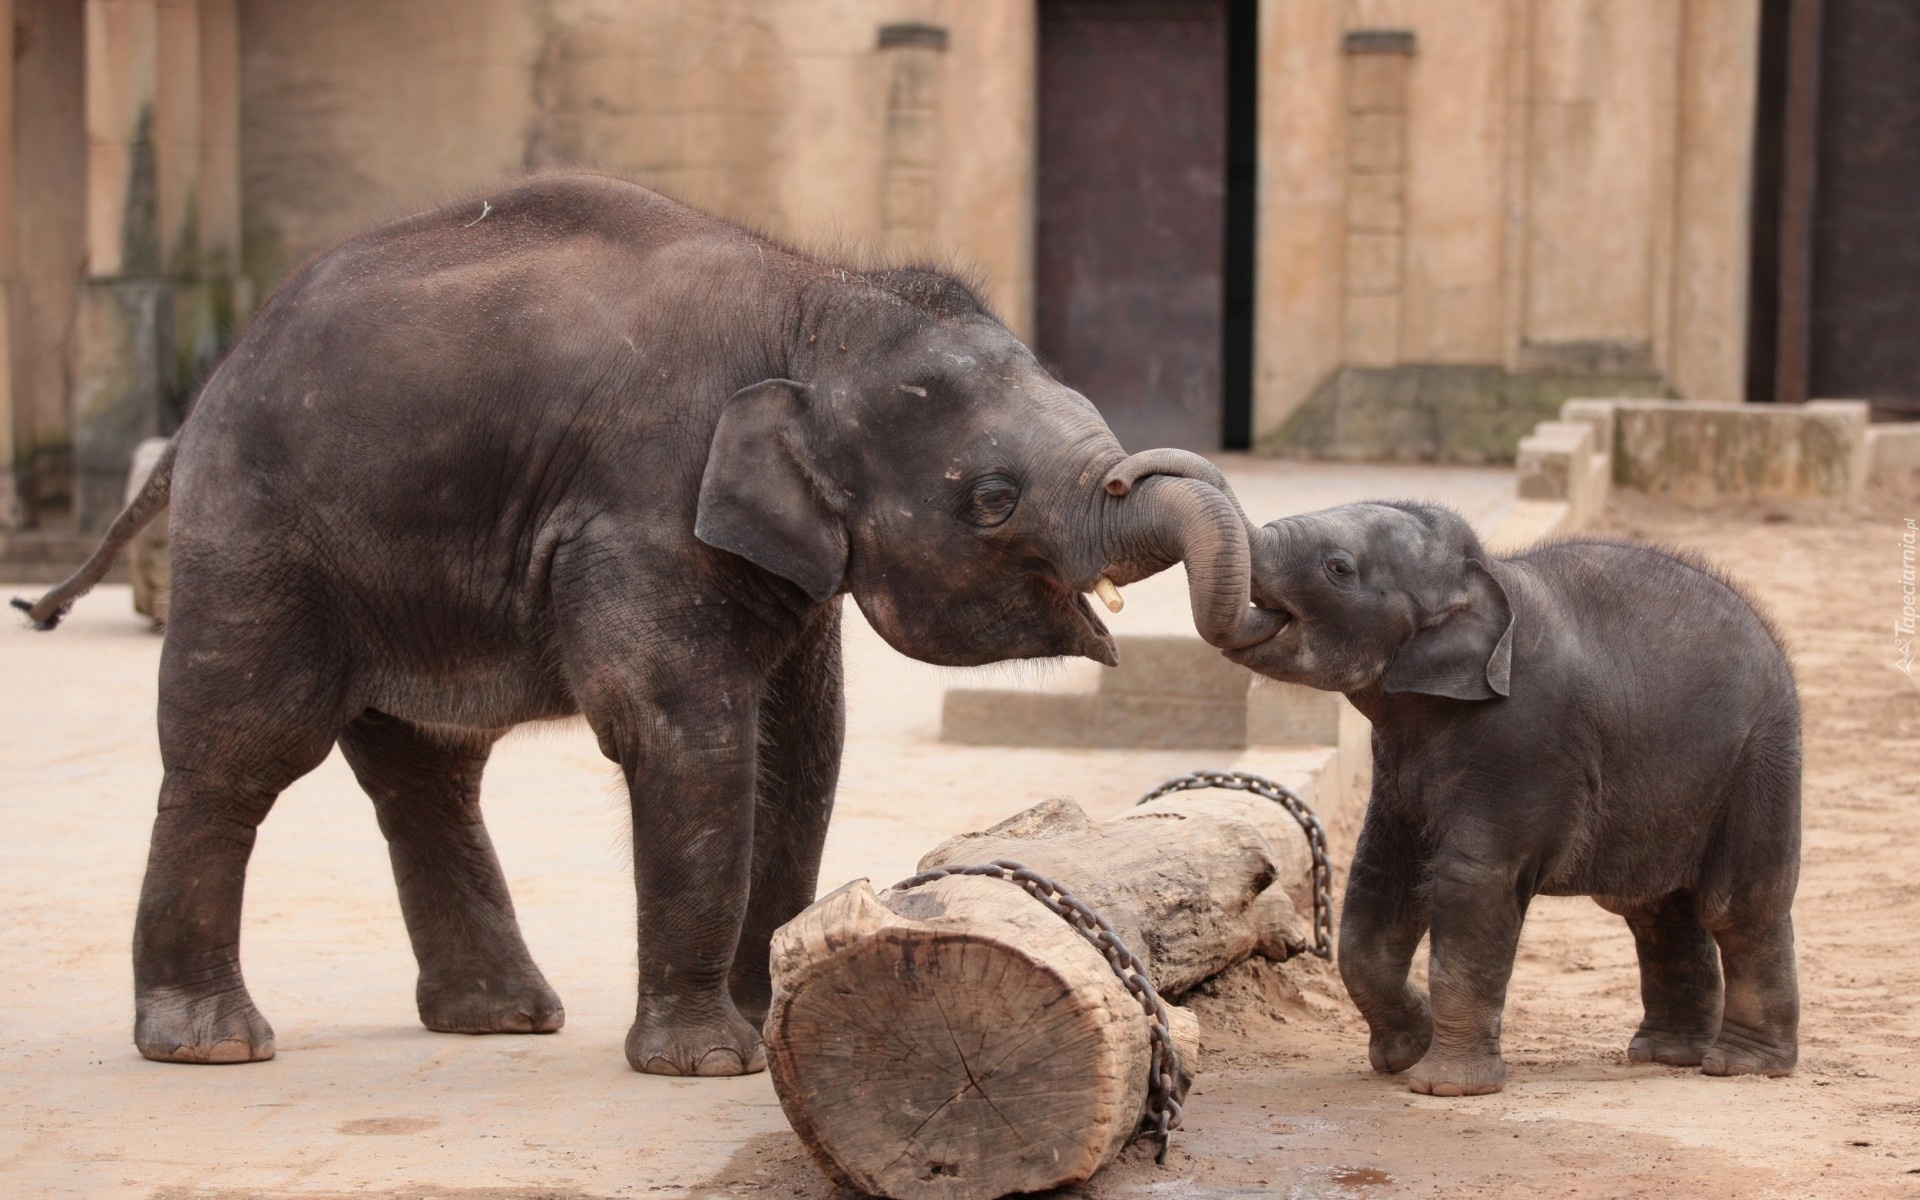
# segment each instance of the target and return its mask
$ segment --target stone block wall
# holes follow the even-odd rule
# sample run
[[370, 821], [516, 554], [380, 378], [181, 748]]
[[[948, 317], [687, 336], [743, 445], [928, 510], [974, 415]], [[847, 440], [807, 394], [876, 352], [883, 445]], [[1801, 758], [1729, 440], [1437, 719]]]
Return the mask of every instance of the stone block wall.
[[1135, 749], [1189, 748], [1238, 749], [1253, 745], [1336, 745], [1344, 700], [1335, 694], [1262, 680], [1228, 661], [1196, 636], [1134, 636], [1122, 637], [1121, 665], [1101, 672], [1095, 689], [949, 688], [943, 702], [941, 739], [964, 744]]
[[1816, 401], [1804, 406], [1729, 404], [1684, 404], [1625, 401], [1617, 404], [1613, 478], [1618, 485], [1684, 503], [1709, 503], [1726, 499], [1776, 499], [1843, 503], [1856, 495], [1866, 476], [1865, 438], [1869, 408], [1861, 402]]
[[1265, 0], [1261, 15], [1262, 184], [1255, 397], [1255, 443], [1267, 453], [1510, 462], [1524, 433], [1570, 397], [1603, 393], [1695, 397], [1743, 395], [1748, 203], [1759, 3], [1751, 0]]
[[991, 301], [1018, 331], [1029, 326], [1035, 0], [713, 0], [699, 4], [638, 0], [243, 0], [243, 147], [248, 270], [263, 287], [315, 252], [383, 218], [460, 196], [531, 169], [587, 167], [614, 171], [808, 249], [956, 261], [980, 273]]
[[0, 122], [0, 333], [0, 530], [45, 526], [99, 530], [120, 510], [122, 484], [135, 444], [177, 421], [193, 378], [214, 357], [251, 306], [251, 287], [237, 275], [240, 255], [239, 96], [239, 9], [233, 0], [10, 0], [0, 10], [8, 52], [0, 55], [0, 95], [26, 119]]

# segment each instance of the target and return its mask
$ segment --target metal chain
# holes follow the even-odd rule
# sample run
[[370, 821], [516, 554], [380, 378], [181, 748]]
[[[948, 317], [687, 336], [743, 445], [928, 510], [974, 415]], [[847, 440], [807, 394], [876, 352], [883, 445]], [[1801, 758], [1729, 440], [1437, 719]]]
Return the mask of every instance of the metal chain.
[[1273, 801], [1287, 810], [1300, 824], [1305, 832], [1312, 860], [1313, 884], [1313, 954], [1327, 960], [1332, 959], [1332, 870], [1324, 826], [1310, 806], [1292, 789], [1255, 774], [1237, 771], [1200, 770], [1175, 777], [1146, 794], [1137, 804], [1144, 804], [1176, 792], [1213, 788], [1248, 792]]
[[1135, 1136], [1151, 1136], [1160, 1142], [1155, 1162], [1165, 1162], [1172, 1130], [1181, 1124], [1183, 1109], [1176, 1092], [1182, 1064], [1171, 1038], [1167, 1008], [1147, 974], [1145, 963], [1126, 946], [1110, 923], [1063, 886], [1013, 860], [1000, 859], [984, 865], [938, 867], [899, 882], [890, 890], [901, 891], [952, 876], [976, 876], [998, 878], [1018, 885], [1054, 913], [1062, 917], [1102, 953], [1126, 989], [1140, 1003], [1149, 1020], [1150, 1055], [1145, 1116]]

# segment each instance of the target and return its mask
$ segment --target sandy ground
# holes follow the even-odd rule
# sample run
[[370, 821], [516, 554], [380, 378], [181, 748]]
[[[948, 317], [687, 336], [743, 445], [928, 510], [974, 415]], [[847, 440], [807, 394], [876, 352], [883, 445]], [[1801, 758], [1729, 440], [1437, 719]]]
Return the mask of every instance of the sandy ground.
[[[130, 612], [125, 588], [102, 588], [52, 637], [0, 628], [0, 956], [9, 1003], [0, 1030], [0, 1194], [11, 1196], [591, 1197], [641, 1195], [833, 1196], [786, 1127], [765, 1077], [690, 1081], [636, 1076], [620, 1056], [632, 1002], [632, 912], [624, 801], [588, 733], [573, 723], [517, 735], [501, 746], [487, 777], [488, 813], [531, 947], [569, 1009], [558, 1036], [472, 1038], [427, 1034], [412, 1016], [413, 968], [372, 812], [337, 756], [287, 793], [263, 829], [250, 878], [245, 934], [247, 980], [278, 1033], [279, 1056], [269, 1064], [199, 1069], [146, 1063], [131, 1049], [128, 938], [159, 770], [151, 719], [158, 642]], [[1747, 578], [1784, 624], [1799, 660], [1808, 720], [1807, 849], [1798, 913], [1804, 1004], [1802, 1070], [1790, 1080], [1708, 1080], [1685, 1070], [1626, 1066], [1623, 1047], [1638, 1015], [1632, 945], [1623, 925], [1583, 900], [1540, 901], [1529, 922], [1506, 1016], [1511, 1086], [1499, 1097], [1436, 1101], [1366, 1071], [1364, 1033], [1329, 968], [1314, 961], [1242, 967], [1196, 1000], [1210, 1033], [1184, 1133], [1165, 1167], [1136, 1150], [1085, 1189], [1090, 1196], [1920, 1196], [1920, 956], [1910, 946], [1920, 904], [1911, 851], [1920, 830], [1920, 688], [1891, 668], [1901, 510], [1852, 519], [1757, 513], [1711, 520], [1630, 511], [1631, 530], [1699, 547]], [[935, 741], [940, 690], [957, 676], [901, 660], [860, 629], [849, 639], [850, 741], [823, 884], [865, 875], [889, 883], [947, 833], [981, 827], [1048, 795], [1071, 794], [1102, 816], [1172, 773], [1236, 762], [1215, 753], [954, 748]], [[1372, 494], [1439, 494], [1486, 520], [1510, 485], [1500, 473], [1240, 467], [1234, 473], [1253, 511], [1268, 516]], [[1335, 827], [1336, 857], [1349, 853], [1356, 813]], [[1278, 771], [1287, 756], [1266, 751], [1246, 765]]]

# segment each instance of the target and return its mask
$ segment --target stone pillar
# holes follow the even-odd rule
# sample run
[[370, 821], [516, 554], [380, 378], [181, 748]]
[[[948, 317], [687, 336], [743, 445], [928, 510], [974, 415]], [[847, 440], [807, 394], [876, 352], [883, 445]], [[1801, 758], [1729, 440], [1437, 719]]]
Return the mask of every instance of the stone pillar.
[[1678, 142], [1669, 379], [1676, 394], [1692, 399], [1735, 400], [1744, 398], [1749, 281], [1750, 200], [1753, 154], [1753, 138], [1728, 135], [1729, 131], [1753, 129], [1757, 93], [1759, 0], [1685, 0], [1679, 77]]
[[14, 401], [13, 321], [14, 245], [15, 216], [13, 200], [14, 188], [13, 101], [14, 93], [13, 0], [0, 0], [0, 531], [16, 529], [24, 522], [19, 486], [22, 448], [17, 437]]
[[[172, 283], [174, 379], [179, 386], [189, 385], [214, 361], [250, 309], [251, 287], [240, 279], [239, 78], [237, 0], [161, 0], [158, 170], [163, 272]], [[183, 413], [171, 402], [162, 411], [162, 425], [170, 427]], [[184, 404], [184, 395], [169, 397]]]
[[1347, 364], [1363, 367], [1389, 367], [1400, 361], [1401, 297], [1405, 223], [1407, 76], [1416, 41], [1413, 32], [1393, 30], [1354, 30], [1345, 35], [1344, 46], [1347, 57], [1347, 218], [1344, 314]]
[[936, 169], [941, 149], [941, 75], [949, 37], [944, 27], [921, 23], [903, 23], [881, 26], [878, 37], [886, 89], [886, 116], [883, 134], [881, 220], [883, 238], [890, 251], [910, 254], [931, 249], [938, 215]]
[[1347, 102], [1339, 47], [1347, 5], [1341, 0], [1259, 0], [1258, 128], [1254, 410], [1254, 439], [1258, 445], [1279, 432], [1293, 412], [1339, 371], [1344, 357], [1343, 269]]
[[[240, 114], [240, 57], [237, 0], [200, 0], [199, 96], [200, 134], [197, 204], [199, 252], [204, 273], [226, 281], [239, 278], [241, 249]], [[250, 307], [245, 296], [235, 296], [235, 317], [242, 317]]]
[[[162, 406], [173, 382], [172, 290], [163, 277], [161, 176], [159, 172], [161, 5], [154, 0], [86, 0], [86, 124], [88, 144], [87, 281], [78, 298], [71, 364], [76, 519], [82, 529], [102, 529], [118, 511], [131, 453], [139, 441], [158, 432]], [[169, 48], [178, 48], [180, 14], [169, 14]], [[168, 99], [179, 95], [176, 81], [168, 83]], [[168, 216], [180, 202], [177, 195], [168, 201]]]

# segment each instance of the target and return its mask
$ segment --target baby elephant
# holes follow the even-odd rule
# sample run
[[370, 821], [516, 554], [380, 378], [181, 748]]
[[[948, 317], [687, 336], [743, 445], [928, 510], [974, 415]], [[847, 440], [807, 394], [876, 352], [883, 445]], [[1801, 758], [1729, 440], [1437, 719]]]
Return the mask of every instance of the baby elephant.
[[[1628, 1046], [1629, 1061], [1700, 1066], [1706, 1074], [1787, 1074], [1797, 1061], [1798, 992], [1790, 911], [1800, 862], [1801, 729], [1794, 678], [1777, 635], [1733, 584], [1697, 560], [1649, 547], [1595, 539], [1550, 542], [1509, 560], [1490, 556], [1457, 513], [1425, 504], [1362, 503], [1276, 521], [1255, 532], [1254, 602], [1289, 621], [1276, 637], [1227, 656], [1269, 677], [1344, 693], [1373, 723], [1374, 781], [1345, 896], [1338, 956], [1343, 980], [1371, 1029], [1370, 1062], [1381, 1073], [1408, 1070], [1413, 1091], [1443, 1096], [1495, 1093], [1508, 1077], [1499, 1046], [1503, 1004], [1524, 916], [1533, 895], [1586, 895], [1626, 919], [1637, 943], [1644, 1017]], [[1431, 1003], [1408, 983], [1409, 960], [1429, 933]]]

